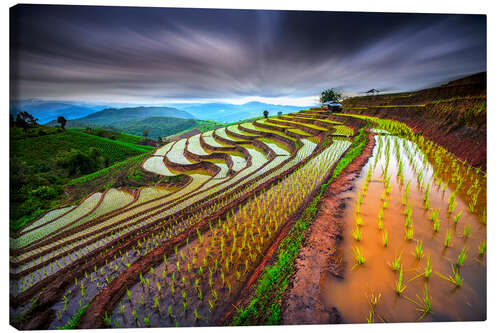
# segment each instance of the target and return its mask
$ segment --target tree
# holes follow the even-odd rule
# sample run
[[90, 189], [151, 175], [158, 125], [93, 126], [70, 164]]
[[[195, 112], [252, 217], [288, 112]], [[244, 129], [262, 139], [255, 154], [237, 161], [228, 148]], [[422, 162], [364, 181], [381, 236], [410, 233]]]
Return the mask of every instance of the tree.
[[149, 131], [147, 129], [143, 131], [143, 135], [145, 138], [149, 135]]
[[282, 112], [280, 110], [278, 113], [278, 116], [281, 116], [282, 114]]
[[158, 141], [161, 143], [163, 140], [161, 136], [158, 136]]
[[263, 111], [263, 116], [266, 118], [268, 118], [269, 112], [266, 110]]
[[25, 111], [22, 111], [17, 114], [15, 123], [17, 127], [22, 127], [26, 132], [28, 128], [38, 126], [37, 122], [38, 120], [39, 119], [33, 117], [31, 114]]
[[65, 130], [65, 126], [67, 122], [68, 121], [64, 118], [66, 117], [60, 116], [57, 119], [57, 121], [61, 126], [62, 129]]
[[339, 102], [343, 99], [343, 95], [338, 91], [333, 88], [331, 88], [321, 92], [320, 98], [320, 102], [323, 103], [328, 101]]

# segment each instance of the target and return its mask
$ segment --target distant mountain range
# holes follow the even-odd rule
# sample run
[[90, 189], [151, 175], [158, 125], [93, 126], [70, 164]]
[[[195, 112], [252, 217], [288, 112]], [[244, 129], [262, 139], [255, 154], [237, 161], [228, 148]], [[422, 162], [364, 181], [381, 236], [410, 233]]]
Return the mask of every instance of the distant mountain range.
[[279, 112], [287, 113], [296, 112], [303, 109], [307, 109], [309, 107], [285, 105], [280, 105], [257, 102], [249, 102], [241, 105], [226, 103], [190, 103], [168, 104], [169, 106], [186, 111], [193, 115], [198, 119], [213, 120], [220, 122], [233, 122], [250, 118], [261, 116], [264, 110], [269, 111], [269, 115], [275, 115]]
[[[228, 103], [185, 103], [167, 104], [161, 107], [155, 106], [149, 106], [131, 105], [130, 107], [111, 103], [107, 104], [95, 104], [67, 101], [54, 101], [35, 99], [28, 99], [26, 100], [15, 100], [10, 102], [10, 112], [14, 115], [20, 111], [26, 111], [32, 114], [34, 117], [39, 119], [39, 123], [44, 124], [56, 120], [58, 116], [64, 116], [67, 120], [80, 119], [90, 116], [88, 119], [95, 119], [100, 118], [104, 115], [98, 112], [108, 110], [103, 118], [113, 118], [112, 113], [121, 120], [143, 119], [149, 117], [161, 117], [192, 118], [222, 122], [232, 122], [255, 117], [262, 115], [263, 110], [268, 110], [271, 116], [280, 111], [284, 113], [295, 112], [308, 107], [293, 106], [291, 105], [280, 105], [257, 102], [250, 102], [240, 105]], [[122, 119], [125, 115], [124, 111], [131, 111], [135, 114], [129, 117], [132, 118]], [[168, 115], [162, 111], [170, 110]]]
[[[77, 119], [71, 119], [67, 121], [66, 128], [104, 128], [116, 130], [136, 135], [142, 135], [146, 129], [149, 133], [149, 137], [167, 136], [188, 129], [198, 126], [196, 121], [192, 115], [184, 111], [169, 107], [128, 107], [119, 109], [109, 108], [93, 113]], [[59, 125], [55, 119], [45, 124], [49, 126], [57, 126]]]
[[43, 124], [56, 119], [59, 116], [63, 116], [67, 119], [73, 119], [82, 117], [109, 107], [104, 105], [96, 105], [72, 102], [51, 101], [47, 101], [36, 99], [29, 99], [27, 100], [15, 100], [10, 102], [10, 111], [14, 116], [21, 111], [26, 111], [30, 113], [39, 120], [39, 123]]

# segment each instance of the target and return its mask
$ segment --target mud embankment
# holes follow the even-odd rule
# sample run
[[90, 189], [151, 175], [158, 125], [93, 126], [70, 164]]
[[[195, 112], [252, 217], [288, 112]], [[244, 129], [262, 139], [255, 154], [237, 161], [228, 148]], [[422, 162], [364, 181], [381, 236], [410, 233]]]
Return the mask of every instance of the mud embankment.
[[321, 300], [320, 289], [320, 284], [323, 277], [329, 271], [341, 276], [341, 266], [336, 264], [335, 257], [336, 246], [343, 236], [343, 225], [340, 218], [346, 204], [340, 198], [341, 193], [352, 188], [352, 183], [359, 175], [363, 167], [371, 156], [375, 142], [373, 134], [370, 134], [366, 145], [361, 154], [352, 161], [342, 172], [337, 179], [327, 187], [318, 207], [318, 214], [309, 228], [304, 245], [301, 250], [295, 263], [294, 273], [283, 299], [282, 312], [283, 324], [287, 325], [294, 324], [319, 324], [338, 323], [343, 322], [336, 308], [326, 308]]

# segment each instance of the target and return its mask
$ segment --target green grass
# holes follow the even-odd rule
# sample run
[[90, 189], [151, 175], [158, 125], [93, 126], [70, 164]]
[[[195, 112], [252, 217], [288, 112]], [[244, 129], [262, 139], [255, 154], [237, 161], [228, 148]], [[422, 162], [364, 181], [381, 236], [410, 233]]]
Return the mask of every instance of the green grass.
[[56, 329], [76, 329], [78, 325], [80, 319], [83, 315], [87, 309], [90, 303], [87, 304], [79, 309], [75, 314], [64, 326], [60, 327], [56, 327]]
[[81, 132], [87, 134], [95, 135], [95, 136], [107, 138], [116, 141], [132, 144], [137, 144], [144, 139], [144, 137], [136, 135], [109, 130], [107, 129], [93, 129], [89, 130], [83, 129], [75, 129]]
[[327, 183], [321, 186], [320, 191], [307, 206], [298, 220], [294, 225], [287, 236], [281, 241], [274, 263], [266, 267], [260, 278], [256, 283], [254, 289], [254, 293], [248, 304], [245, 308], [238, 308], [232, 319], [232, 325], [256, 325], [260, 324], [275, 325], [281, 323], [281, 299], [289, 283], [289, 278], [293, 272], [294, 262], [302, 246], [306, 231], [310, 224], [316, 216], [319, 203], [328, 184], [335, 180], [346, 166], [356, 157], [360, 155], [367, 142], [367, 136], [364, 129], [356, 136], [350, 148], [344, 156], [336, 165], [333, 171], [332, 176]]
[[68, 152], [72, 149], [81, 150], [85, 150], [94, 147], [104, 153], [109, 159], [111, 163], [123, 160], [128, 157], [140, 154], [153, 149], [152, 147], [138, 145], [131, 143], [114, 140], [85, 133], [78, 130], [69, 129], [61, 133], [54, 134], [12, 141], [11, 146], [12, 152], [19, 158], [25, 161], [29, 165], [35, 166], [40, 164], [54, 161], [57, 155], [62, 152]]
[[196, 124], [197, 125], [191, 126], [188, 128], [165, 137], [166, 139], [173, 138], [193, 130], [194, 129], [196, 129], [202, 133], [205, 132], [213, 130], [218, 128], [227, 126], [226, 124], [208, 120], [195, 120]]
[[[126, 168], [130, 168], [131, 164], [137, 166], [150, 154], [148, 153], [144, 153], [137, 156], [131, 157], [123, 161], [114, 164], [110, 166], [97, 171], [90, 174], [84, 175], [80, 177], [72, 179], [67, 185], [74, 185], [88, 182], [94, 180], [98, 178], [105, 177], [114, 171]], [[142, 180], [142, 176], [138, 173], [134, 175], [137, 180]]]

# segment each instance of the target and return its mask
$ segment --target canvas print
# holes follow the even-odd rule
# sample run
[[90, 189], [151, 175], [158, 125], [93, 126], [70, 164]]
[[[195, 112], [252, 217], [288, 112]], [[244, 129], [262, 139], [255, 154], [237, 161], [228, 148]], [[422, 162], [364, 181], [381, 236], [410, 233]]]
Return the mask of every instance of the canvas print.
[[467, 321], [486, 321], [487, 220], [486, 197], [486, 15], [310, 11], [38, 5], [16, 5], [10, 9], [10, 272], [10, 325], [22, 330], [163, 327]]

